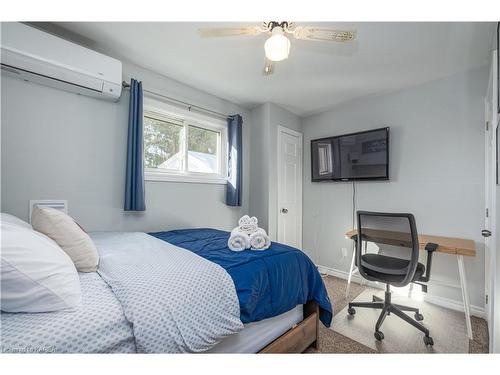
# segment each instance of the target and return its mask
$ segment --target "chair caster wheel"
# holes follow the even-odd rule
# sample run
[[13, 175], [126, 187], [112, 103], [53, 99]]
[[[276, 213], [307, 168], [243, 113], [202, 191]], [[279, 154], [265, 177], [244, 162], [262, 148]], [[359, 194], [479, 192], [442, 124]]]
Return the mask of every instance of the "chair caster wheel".
[[423, 315], [419, 313], [415, 313], [414, 317], [416, 319], [414, 320], [420, 321], [424, 320], [424, 316]]
[[351, 316], [356, 314], [356, 310], [354, 308], [350, 307], [349, 309], [348, 307], [348, 311], [347, 309], [349, 315], [351, 315]]
[[377, 331], [374, 333], [374, 337], [379, 341], [383, 340], [384, 339], [384, 335], [381, 331]]
[[429, 336], [424, 336], [423, 340], [425, 345], [428, 346], [433, 346], [434, 344], [433, 338]]

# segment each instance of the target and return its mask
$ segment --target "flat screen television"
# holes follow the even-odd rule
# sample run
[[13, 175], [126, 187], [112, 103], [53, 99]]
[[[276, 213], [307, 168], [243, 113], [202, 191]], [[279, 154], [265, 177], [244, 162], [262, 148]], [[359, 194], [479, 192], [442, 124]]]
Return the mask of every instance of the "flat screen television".
[[313, 182], [326, 181], [381, 180], [389, 180], [389, 127], [318, 139], [311, 141], [311, 169]]

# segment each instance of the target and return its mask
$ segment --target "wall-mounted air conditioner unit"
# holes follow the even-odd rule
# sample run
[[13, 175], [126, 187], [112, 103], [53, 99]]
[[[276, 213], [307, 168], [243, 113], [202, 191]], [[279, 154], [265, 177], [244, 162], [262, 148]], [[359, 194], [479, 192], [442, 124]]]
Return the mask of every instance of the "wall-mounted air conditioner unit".
[[3, 23], [1, 37], [1, 68], [3, 74], [73, 92], [94, 97], [115, 101], [120, 97], [122, 88], [122, 65], [120, 61], [24, 24], [18, 23]]

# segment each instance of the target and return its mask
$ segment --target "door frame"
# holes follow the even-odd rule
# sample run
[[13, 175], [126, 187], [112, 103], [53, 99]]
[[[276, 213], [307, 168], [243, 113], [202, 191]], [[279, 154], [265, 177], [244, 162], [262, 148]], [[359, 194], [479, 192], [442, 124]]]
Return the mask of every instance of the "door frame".
[[485, 212], [485, 229], [489, 229], [492, 233], [490, 237], [485, 239], [485, 250], [488, 254], [485, 253], [485, 293], [488, 297], [488, 304], [485, 300], [485, 310], [489, 331], [489, 344], [490, 352], [500, 352], [500, 320], [498, 317], [500, 310], [500, 302], [498, 297], [500, 290], [500, 276], [499, 255], [497, 254], [498, 238], [496, 230], [497, 211], [496, 207], [497, 181], [497, 165], [496, 154], [498, 146], [496, 137], [499, 117], [498, 115], [497, 100], [498, 91], [497, 84], [497, 51], [493, 51], [487, 91], [485, 97], [485, 209], [488, 213]]
[[279, 224], [280, 216], [281, 218], [280, 211], [281, 204], [280, 197], [281, 193], [280, 188], [282, 183], [280, 170], [281, 162], [281, 144], [282, 132], [299, 138], [299, 162], [298, 185], [298, 189], [297, 193], [298, 197], [298, 215], [297, 215], [300, 228], [298, 232], [298, 237], [299, 249], [302, 249], [302, 237], [303, 226], [302, 213], [303, 197], [302, 193], [303, 183], [303, 135], [302, 133], [280, 125], [278, 125], [277, 130], [278, 134], [277, 135], [277, 183], [276, 190], [277, 198], [276, 202], [277, 204], [276, 211], [277, 209], [276, 224], [276, 238], [278, 241], [280, 228]]

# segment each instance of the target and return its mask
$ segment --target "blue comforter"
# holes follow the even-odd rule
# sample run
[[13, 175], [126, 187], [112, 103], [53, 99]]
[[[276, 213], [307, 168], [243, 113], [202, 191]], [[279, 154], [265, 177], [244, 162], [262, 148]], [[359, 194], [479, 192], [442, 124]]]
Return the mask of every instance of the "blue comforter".
[[320, 308], [320, 319], [325, 326], [329, 327], [332, 319], [332, 307], [326, 290], [320, 275], [312, 261], [302, 251], [289, 246], [274, 242], [268, 250], [262, 251], [247, 250], [242, 252], [233, 252], [226, 246], [229, 236], [228, 232], [213, 229], [185, 229], [162, 232], [150, 233], [150, 235], [193, 252], [202, 257], [223, 267], [233, 279], [240, 303], [240, 318], [243, 323], [258, 321], [285, 313], [300, 304], [304, 304], [309, 301], [316, 301]]

